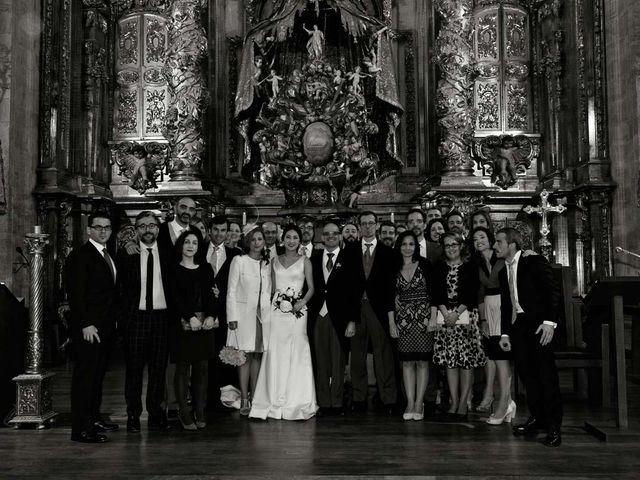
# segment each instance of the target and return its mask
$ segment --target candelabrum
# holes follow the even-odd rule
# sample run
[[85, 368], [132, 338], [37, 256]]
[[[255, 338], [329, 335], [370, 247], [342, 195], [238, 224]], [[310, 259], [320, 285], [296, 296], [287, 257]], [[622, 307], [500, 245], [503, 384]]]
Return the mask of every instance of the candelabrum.
[[52, 383], [53, 373], [44, 371], [43, 366], [43, 333], [42, 329], [45, 298], [45, 261], [44, 256], [46, 248], [49, 243], [49, 234], [42, 233], [40, 227], [36, 226], [33, 233], [26, 234], [24, 242], [28, 252], [31, 256], [30, 269], [30, 296], [28, 337], [25, 358], [25, 372], [13, 379], [17, 384], [15, 416], [9, 421], [17, 427], [28, 424], [34, 424], [39, 428], [45, 428], [57, 414], [53, 411], [52, 394]]

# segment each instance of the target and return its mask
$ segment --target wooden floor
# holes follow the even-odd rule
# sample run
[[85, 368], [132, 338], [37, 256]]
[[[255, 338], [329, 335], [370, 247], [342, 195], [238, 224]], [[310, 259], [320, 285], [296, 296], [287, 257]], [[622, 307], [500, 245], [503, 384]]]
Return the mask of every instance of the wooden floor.
[[[144, 421], [142, 434], [131, 434], [124, 431], [123, 365], [118, 361], [107, 375], [103, 411], [121, 424], [122, 431], [110, 435], [110, 442], [103, 445], [85, 445], [71, 442], [68, 397], [70, 365], [57, 369], [55, 407], [61, 413], [52, 430], [0, 429], [0, 479], [34, 477], [81, 478], [244, 478], [427, 478], [485, 478], [508, 477], [531, 478], [640, 478], [640, 443], [611, 444], [598, 441], [583, 430], [584, 419], [604, 418], [595, 411], [591, 411], [571, 393], [568, 378], [563, 373], [566, 412], [562, 448], [548, 449], [533, 439], [529, 440], [513, 437], [507, 425], [490, 428], [477, 415], [463, 423], [453, 423], [433, 418], [420, 422], [403, 422], [401, 418], [379, 416], [372, 412], [352, 415], [342, 418], [319, 418], [304, 422], [270, 421], [264, 422], [250, 421], [235, 414], [211, 414], [208, 428], [200, 432], [184, 432], [178, 427], [167, 433], [148, 433]], [[636, 422], [640, 417], [640, 385], [630, 383], [632, 419]], [[521, 421], [527, 412], [522, 407], [518, 416]]]

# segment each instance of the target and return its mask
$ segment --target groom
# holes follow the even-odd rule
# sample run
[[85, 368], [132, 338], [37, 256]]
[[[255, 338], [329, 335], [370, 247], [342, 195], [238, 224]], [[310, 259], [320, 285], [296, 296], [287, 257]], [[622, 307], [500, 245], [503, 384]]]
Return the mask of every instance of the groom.
[[354, 256], [339, 246], [341, 236], [339, 227], [336, 222], [328, 221], [324, 226], [322, 232], [324, 248], [315, 252], [311, 259], [313, 270], [314, 294], [309, 304], [309, 331], [312, 335], [312, 345], [315, 355], [315, 374], [317, 399], [320, 409], [316, 415], [331, 414], [343, 415], [344, 372], [349, 348], [349, 339], [355, 334], [356, 326], [355, 321], [360, 315], [360, 299], [355, 292], [358, 279], [354, 277]]

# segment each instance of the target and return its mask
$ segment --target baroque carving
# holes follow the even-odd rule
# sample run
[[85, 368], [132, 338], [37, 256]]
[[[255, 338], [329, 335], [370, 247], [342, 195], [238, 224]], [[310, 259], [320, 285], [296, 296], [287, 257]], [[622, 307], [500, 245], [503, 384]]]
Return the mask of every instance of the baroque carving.
[[479, 19], [476, 27], [477, 43], [477, 58], [479, 61], [484, 60], [498, 60], [498, 33], [497, 14], [492, 12], [484, 15]]
[[165, 13], [170, 7], [174, 0], [111, 0], [111, 7], [114, 17], [117, 18], [125, 14], [140, 11], [161, 13]]
[[166, 89], [147, 89], [145, 93], [145, 133], [150, 134], [161, 134], [164, 125], [165, 119]]
[[199, 177], [204, 145], [202, 132], [203, 124], [203, 113], [208, 101], [208, 91], [205, 84], [204, 68], [207, 51], [207, 39], [202, 23], [201, 14], [206, 5], [205, 0], [175, 0], [172, 5], [168, 33], [168, 47], [164, 72], [169, 88], [170, 95], [166, 126], [166, 136], [171, 146], [170, 173], [173, 179], [193, 179]]
[[527, 30], [527, 16], [522, 13], [513, 11], [510, 11], [505, 15], [506, 19], [506, 25], [505, 29], [506, 37], [506, 55], [508, 59], [519, 58], [528, 58], [529, 54], [529, 40]]
[[21, 400], [18, 405], [18, 415], [36, 415], [38, 412], [38, 386], [34, 383], [18, 383], [18, 396]]
[[133, 85], [138, 83], [140, 79], [140, 75], [137, 71], [127, 70], [119, 71], [116, 76], [116, 80], [118, 84], [124, 86]]
[[506, 88], [507, 118], [507, 129], [525, 131], [529, 129], [529, 114], [530, 108], [529, 104], [527, 86], [523, 84], [515, 83], [508, 83]]
[[500, 99], [498, 85], [495, 81], [488, 83], [476, 83], [476, 89], [477, 124], [479, 129], [486, 130], [496, 130], [500, 128]]
[[516, 183], [518, 175], [524, 175], [534, 159], [538, 159], [540, 151], [539, 140], [535, 137], [504, 135], [500, 136], [491, 136], [474, 140], [474, 157], [485, 169], [491, 176], [491, 182], [497, 186], [505, 190]]
[[151, 188], [157, 188], [157, 183], [160, 179], [168, 162], [169, 154], [169, 147], [165, 144], [150, 142], [142, 144], [133, 142], [124, 142], [112, 146], [111, 153], [112, 163], [119, 167], [119, 173], [124, 176], [129, 180], [129, 186], [142, 194], [147, 190]]
[[137, 134], [138, 128], [138, 122], [137, 118], [138, 108], [138, 94], [137, 89], [121, 89], [118, 96], [117, 112], [118, 112], [117, 122], [116, 126], [117, 134], [124, 136]]
[[438, 65], [441, 75], [437, 88], [436, 109], [441, 140], [438, 148], [439, 156], [443, 163], [443, 175], [455, 172], [471, 175], [473, 166], [470, 154], [470, 150], [475, 121], [473, 103], [473, 49], [471, 43], [473, 31], [471, 11], [473, 6], [472, 0], [435, 0], [434, 5], [442, 21], [436, 42], [433, 61]]
[[121, 24], [119, 37], [118, 50], [118, 57], [120, 65], [137, 65], [138, 61], [138, 18], [127, 21]]
[[146, 64], [153, 63], [161, 63], [164, 61], [164, 57], [166, 46], [166, 29], [165, 22], [157, 18], [146, 18], [146, 36], [145, 40], [146, 58]]

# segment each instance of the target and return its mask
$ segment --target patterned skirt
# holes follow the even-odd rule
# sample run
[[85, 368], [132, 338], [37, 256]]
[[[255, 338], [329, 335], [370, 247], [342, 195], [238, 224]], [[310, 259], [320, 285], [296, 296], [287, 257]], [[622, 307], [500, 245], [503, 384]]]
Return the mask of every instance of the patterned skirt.
[[470, 369], [486, 365], [486, 358], [482, 343], [481, 336], [477, 323], [473, 321], [468, 325], [456, 325], [451, 327], [445, 326], [436, 333], [433, 355], [433, 360], [434, 364], [440, 365], [450, 368], [455, 368]]

